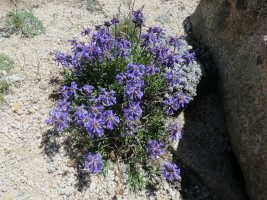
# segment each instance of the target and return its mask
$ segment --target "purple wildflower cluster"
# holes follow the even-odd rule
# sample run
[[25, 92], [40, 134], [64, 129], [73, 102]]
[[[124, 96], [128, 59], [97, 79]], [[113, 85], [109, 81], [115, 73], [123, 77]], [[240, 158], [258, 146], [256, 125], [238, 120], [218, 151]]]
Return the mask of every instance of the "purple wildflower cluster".
[[168, 72], [164, 74], [168, 84], [170, 86], [178, 85], [180, 82], [179, 73], [177, 72]]
[[182, 128], [183, 127], [179, 126], [178, 122], [175, 122], [175, 123], [169, 126], [167, 131], [168, 133], [169, 134], [170, 134], [173, 140], [176, 140], [177, 138], [180, 139], [182, 138], [182, 132], [183, 134], [182, 129]]
[[165, 38], [165, 30], [158, 27], [150, 27], [147, 31], [147, 33], [140, 35], [143, 40], [140, 46], [144, 48], [146, 52], [150, 54], [154, 59], [156, 64], [171, 70], [171, 71], [164, 74], [167, 82], [169, 86], [174, 86], [180, 83], [179, 73], [175, 67], [175, 64], [185, 65], [187, 66], [191, 63], [193, 64], [196, 59], [195, 57], [195, 53], [191, 53], [187, 51], [183, 52], [182, 56], [179, 56], [177, 52], [180, 50], [183, 44], [181, 41], [182, 37], [170, 37], [168, 41], [168, 45], [174, 48], [171, 49], [169, 48], [165, 42], [164, 44]]
[[[56, 130], [61, 132], [75, 124], [84, 130], [90, 138], [102, 139], [108, 136], [107, 131], [117, 133], [116, 131], [124, 131], [123, 136], [136, 134], [138, 137], [141, 121], [146, 120], [147, 112], [151, 112], [144, 108], [148, 103], [142, 100], [144, 92], [148, 91], [145, 84], [150, 83], [147, 78], [154, 75], [157, 79], [156, 73], [161, 73], [159, 77], [164, 76], [167, 84], [166, 87], [174, 87], [181, 83], [181, 75], [177, 70], [176, 64], [183, 66], [187, 66], [194, 63], [196, 59], [195, 54], [185, 50], [182, 55], [177, 53], [182, 47], [181, 37], [171, 37], [167, 40], [165, 36], [167, 31], [159, 27], [149, 27], [146, 33], [141, 34], [144, 23], [144, 18], [142, 10], [133, 11], [133, 17], [132, 21], [135, 25], [134, 32], [138, 27], [140, 30], [140, 46], [141, 56], [145, 55], [148, 61], [144, 64], [140, 64], [139, 60], [132, 59], [133, 54], [131, 50], [132, 44], [124, 37], [114, 37], [110, 31], [110, 27], [115, 26], [116, 31], [119, 20], [115, 17], [109, 21], [105, 21], [102, 25], [97, 25], [95, 33], [90, 29], [86, 29], [80, 34], [90, 38], [89, 42], [79, 42], [75, 40], [70, 40], [72, 47], [72, 55], [67, 55], [61, 52], [56, 53], [56, 58], [55, 60], [71, 70], [76, 80], [82, 77], [81, 82], [71, 82], [70, 85], [63, 86], [60, 90], [61, 99], [54, 110], [50, 112], [49, 117], [46, 122], [55, 126]], [[91, 79], [87, 81], [87, 75], [93, 72], [111, 74], [104, 69], [110, 69], [121, 60], [125, 65], [121, 68], [115, 69], [125, 69], [124, 72], [116, 71], [112, 77], [116, 77], [116, 81], [124, 90], [117, 93], [111, 89], [117, 88], [118, 84], [109, 86], [98, 84], [98, 79], [95, 83]], [[162, 104], [164, 110], [167, 115], [173, 115], [180, 108], [189, 103], [190, 98], [183, 93], [178, 94], [173, 92], [172, 96], [167, 97]], [[101, 173], [104, 166], [101, 155], [89, 153], [85, 158], [85, 168], [91, 173]], [[156, 140], [152, 140], [149, 135], [146, 150], [150, 158], [156, 158], [161, 157], [164, 153], [164, 144]], [[170, 181], [179, 179], [180, 170], [175, 164], [167, 163], [162, 166], [162, 173], [165, 178]], [[181, 139], [182, 135], [182, 128], [177, 122], [167, 127], [167, 132], [173, 140]], [[153, 102], [162, 102], [155, 94]], [[86, 85], [79, 85], [82, 81]], [[165, 90], [160, 87], [159, 91]]]
[[152, 140], [154, 141], [149, 141], [148, 144], [148, 148], [147, 146], [146, 151], [150, 154], [149, 157], [152, 158], [157, 158], [157, 157], [162, 155], [164, 151], [163, 144], [160, 142], [155, 141], [157, 140]]
[[184, 107], [184, 104], [188, 104], [190, 100], [190, 97], [184, 95], [186, 94], [183, 93], [181, 93], [177, 95], [173, 98], [174, 97], [167, 97], [164, 102], [163, 105], [164, 106], [166, 110], [166, 114], [173, 115], [174, 115], [174, 112], [178, 110], [180, 107]]
[[99, 154], [93, 154], [89, 152], [87, 156], [84, 156], [85, 160], [86, 158], [85, 165], [85, 169], [89, 171], [92, 174], [97, 173], [101, 173], [104, 166], [104, 164], [102, 160], [102, 156]]
[[142, 87], [144, 84], [143, 75], [149, 76], [154, 74], [160, 71], [153, 63], [148, 64], [147, 68], [143, 65], [138, 65], [134, 63], [129, 63], [127, 67], [127, 69], [126, 74], [122, 73], [121, 74], [117, 75], [116, 79], [119, 84], [125, 84], [124, 99], [128, 100], [129, 103], [127, 108], [124, 109], [124, 114], [126, 118], [127, 122], [125, 125], [126, 133], [130, 134], [130, 135], [136, 132], [137, 131], [136, 122], [139, 121], [142, 115], [142, 109], [140, 105], [142, 97], [143, 97]]
[[180, 170], [177, 166], [176, 164], [167, 163], [163, 165], [162, 166], [162, 173], [165, 178], [170, 181], [177, 180], [178, 180], [180, 172]]
[[[104, 134], [104, 129], [112, 130], [119, 125], [120, 120], [119, 117], [114, 114], [112, 110], [105, 110], [105, 107], [111, 106], [116, 104], [116, 93], [113, 91], [108, 92], [105, 88], [102, 88], [98, 97], [90, 97], [94, 91], [94, 87], [90, 85], [86, 85], [81, 89], [78, 88], [76, 83], [72, 82], [70, 87], [64, 86], [61, 90], [61, 97], [63, 98], [54, 110], [50, 113], [50, 117], [45, 121], [49, 124], [55, 125], [56, 129], [60, 132], [69, 127], [70, 122], [76, 122], [84, 128], [90, 137], [94, 137], [101, 138]], [[82, 105], [77, 107], [71, 105], [71, 98], [78, 98], [79, 95], [81, 95], [89, 100], [90, 104], [86, 106]], [[71, 119], [71, 113], [73, 113], [73, 117]], [[79, 94], [76, 93], [79, 92]]]
[[141, 10], [136, 10], [138, 11], [133, 11], [133, 18], [132, 20], [135, 25], [135, 27], [140, 27], [140, 29], [143, 25], [144, 27], [144, 18], [143, 14]]
[[102, 88], [100, 93], [98, 97], [93, 97], [89, 100], [91, 103], [91, 105], [86, 107], [88, 109], [86, 109], [82, 106], [75, 108], [75, 112], [73, 116], [74, 116], [78, 124], [82, 125], [87, 132], [90, 137], [94, 137], [101, 138], [104, 134], [104, 129], [112, 130], [119, 125], [120, 120], [119, 117], [114, 114], [112, 110], [105, 110], [105, 107], [111, 106], [117, 103], [116, 102], [115, 92], [113, 91], [108, 92], [105, 88]]
[[131, 134], [135, 132], [138, 128], [134, 127], [136, 123], [134, 122], [139, 121], [142, 115], [142, 109], [140, 105], [140, 102], [143, 95], [143, 93], [141, 89], [144, 84], [142, 77], [145, 72], [145, 68], [146, 69], [144, 65], [138, 65], [133, 63], [129, 63], [127, 67], [126, 75], [122, 74], [118, 76], [117, 75], [117, 79], [118, 83], [126, 83], [124, 95], [124, 98], [128, 100], [129, 103], [127, 108], [124, 109], [124, 114], [126, 118], [127, 122], [126, 128], [126, 132]]
[[188, 66], [191, 62], [193, 65], [194, 61], [196, 61], [195, 52], [191, 53], [187, 51], [184, 51], [182, 56], [183, 60], [183, 63]]
[[61, 132], [65, 129], [69, 127], [70, 122], [72, 122], [72, 120], [69, 116], [69, 115], [68, 111], [64, 111], [59, 109], [54, 109], [53, 111], [49, 113], [50, 119], [49, 117], [46, 121], [46, 123], [51, 124], [55, 126], [57, 131], [60, 132]]
[[86, 43], [80, 42], [75, 41], [77, 40], [70, 40], [72, 45], [72, 49], [73, 55], [66, 55], [61, 52], [56, 53], [56, 57], [55, 61], [57, 61], [64, 66], [75, 70], [75, 74], [79, 77], [87, 64], [91, 64], [93, 68], [93, 66], [99, 65], [109, 60], [114, 60], [114, 57], [121, 57], [128, 61], [131, 49], [131, 43], [123, 37], [113, 37], [108, 27], [112, 25], [116, 25], [120, 21], [114, 17], [110, 22], [108, 21], [104, 22], [104, 25], [100, 25], [96, 27], [97, 32], [92, 34], [90, 29], [85, 30], [80, 34], [91, 36], [91, 41]]

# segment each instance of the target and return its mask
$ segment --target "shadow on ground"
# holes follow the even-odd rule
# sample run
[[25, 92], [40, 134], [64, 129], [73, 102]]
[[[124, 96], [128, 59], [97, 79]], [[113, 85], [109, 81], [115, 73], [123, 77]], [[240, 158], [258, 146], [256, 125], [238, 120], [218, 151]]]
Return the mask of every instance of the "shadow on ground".
[[[77, 191], [81, 191], [89, 187], [90, 187], [90, 178], [87, 171], [85, 171], [84, 167], [81, 161], [82, 157], [81, 158], [82, 153], [77, 151], [73, 144], [73, 138], [70, 133], [64, 131], [64, 136], [59, 133], [54, 129], [51, 129], [43, 133], [41, 142], [40, 147], [45, 155], [48, 157], [49, 162], [54, 160], [57, 154], [61, 154], [65, 155], [68, 159], [69, 162], [66, 164], [70, 167], [74, 167], [76, 171], [77, 181], [76, 186]], [[63, 84], [62, 80], [58, 77], [52, 77], [48, 83], [52, 86], [58, 86], [63, 85]], [[60, 97], [58, 90], [59, 89], [56, 89], [52, 91], [52, 93], [48, 97], [54, 101], [58, 101]], [[63, 154], [61, 151], [60, 153], [60, 148], [63, 148]]]
[[87, 171], [85, 171], [84, 167], [81, 162], [81, 157], [79, 152], [74, 147], [71, 143], [73, 138], [69, 136], [64, 137], [54, 130], [51, 129], [43, 133], [42, 140], [40, 147], [42, 150], [43, 148], [43, 152], [48, 158], [49, 162], [53, 162], [56, 155], [57, 154], [62, 153], [60, 152], [60, 148], [64, 148], [64, 153], [63, 153], [68, 159], [67, 166], [69, 167], [73, 167], [76, 171], [77, 181], [76, 186], [75, 186], [78, 191], [81, 191], [89, 187], [90, 187], [90, 178]]

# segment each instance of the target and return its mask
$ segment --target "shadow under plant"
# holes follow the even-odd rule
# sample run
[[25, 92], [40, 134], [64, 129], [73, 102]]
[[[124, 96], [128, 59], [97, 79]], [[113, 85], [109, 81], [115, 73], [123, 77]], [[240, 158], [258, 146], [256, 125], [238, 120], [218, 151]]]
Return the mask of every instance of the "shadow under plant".
[[193, 46], [196, 47], [195, 51], [199, 60], [203, 66], [204, 74], [198, 88], [198, 96], [188, 106], [184, 113], [185, 122], [183, 138], [180, 140], [178, 150], [173, 152], [179, 166], [181, 166], [182, 186], [181, 193], [184, 199], [212, 199], [243, 200], [247, 199], [242, 174], [231, 150], [229, 139], [227, 134], [222, 109], [217, 94], [217, 71], [214, 63], [204, 45], [200, 45], [190, 37], [190, 24], [185, 20], [185, 27], [189, 32], [188, 39]]
[[[62, 154], [61, 152], [65, 152], [61, 156], [65, 156], [68, 158], [68, 162], [65, 164], [69, 167], [73, 167], [76, 171], [75, 175], [76, 173], [77, 178], [75, 187], [79, 191], [81, 191], [86, 188], [90, 187], [90, 178], [88, 174], [84, 169], [83, 165], [79, 162], [79, 157], [77, 154], [77, 149], [74, 149], [72, 144], [72, 140], [73, 138], [71, 136], [63, 137], [57, 131], [53, 130], [49, 130], [43, 133], [43, 135], [41, 145], [40, 147], [43, 149], [43, 153], [45, 154], [47, 158], [47, 162], [49, 163], [48, 170], [49, 173], [57, 170], [57, 166], [56, 165], [55, 166], [53, 161], [57, 154]], [[63, 149], [63, 151], [60, 151], [60, 149]]]
[[[78, 149], [75, 148], [73, 144], [73, 138], [71, 134], [65, 133], [58, 133], [58, 131], [54, 129], [50, 129], [43, 133], [40, 147], [47, 159], [46, 160], [48, 163], [48, 171], [49, 173], [57, 170], [57, 166], [54, 163], [54, 159], [56, 159], [57, 154], [62, 154], [60, 155], [68, 158], [68, 162], [64, 164], [68, 167], [72, 167], [75, 169], [76, 173], [77, 180], [73, 180], [76, 183], [75, 188], [79, 191], [81, 191], [89, 187], [90, 187], [90, 177], [88, 173], [84, 168], [83, 164], [79, 161], [81, 158], [79, 155]], [[64, 83], [57, 77], [52, 77], [48, 83], [52, 86], [61, 85]], [[60, 98], [57, 88], [49, 95], [49, 99], [56, 101]]]

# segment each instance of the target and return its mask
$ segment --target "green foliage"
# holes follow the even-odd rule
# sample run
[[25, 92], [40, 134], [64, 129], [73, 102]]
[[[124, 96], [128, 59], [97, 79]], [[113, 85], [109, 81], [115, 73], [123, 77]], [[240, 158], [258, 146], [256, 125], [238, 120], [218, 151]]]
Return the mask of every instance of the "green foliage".
[[5, 102], [4, 95], [4, 93], [8, 90], [9, 84], [5, 81], [0, 80], [0, 102]]
[[143, 174], [141, 174], [145, 172], [141, 171], [143, 169], [138, 169], [134, 168], [131, 166], [130, 165], [127, 169], [127, 171], [128, 177], [127, 182], [130, 184], [131, 188], [133, 191], [140, 190], [144, 189], [147, 184], [147, 181], [146, 183], [145, 178]]
[[0, 70], [4, 70], [8, 72], [13, 66], [14, 62], [10, 57], [4, 54], [0, 54]]
[[42, 22], [34, 16], [32, 12], [22, 11], [10, 11], [7, 15], [7, 20], [6, 18], [5, 24], [6, 28], [13, 29], [18, 33], [20, 33], [25, 37], [33, 37], [37, 35], [42, 34], [45, 32], [45, 27], [44, 27]]
[[[116, 18], [120, 19], [120, 23], [119, 23], [114, 27], [112, 27], [111, 31], [116, 37], [120, 37], [123, 36], [132, 43], [138, 42], [140, 38], [142, 29], [136, 29], [134, 24], [132, 21], [132, 19], [133, 5], [129, 4], [128, 6], [129, 8], [129, 12], [126, 14], [121, 12], [121, 8], [119, 6], [118, 11], [118, 15], [117, 13]], [[139, 9], [142, 10], [144, 6], [143, 6]]]
[[[4, 70], [8, 72], [13, 66], [14, 62], [11, 58], [4, 54], [0, 54], [0, 70]], [[2, 80], [0, 80], [0, 102], [5, 102], [4, 95], [5, 93], [8, 89], [9, 85], [6, 81]], [[1, 75], [0, 77], [1, 79]]]
[[0, 93], [3, 93], [7, 91], [9, 84], [5, 81], [0, 80]]

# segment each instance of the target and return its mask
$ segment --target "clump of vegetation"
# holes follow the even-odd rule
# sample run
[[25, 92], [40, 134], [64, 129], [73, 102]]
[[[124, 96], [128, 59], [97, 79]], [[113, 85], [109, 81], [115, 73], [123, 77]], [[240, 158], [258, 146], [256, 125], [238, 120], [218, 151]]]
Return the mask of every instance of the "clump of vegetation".
[[61, 52], [57, 53], [56, 60], [65, 67], [64, 76], [65, 84], [60, 90], [60, 100], [56, 107], [50, 114], [46, 122], [54, 126], [59, 133], [66, 131], [71, 133], [74, 148], [80, 150], [79, 156], [83, 167], [91, 173], [102, 173], [109, 162], [122, 159], [128, 166], [128, 180], [135, 190], [145, 186], [149, 177], [160, 172], [169, 181], [174, 181], [178, 179], [180, 170], [176, 164], [166, 162], [162, 165], [156, 166], [150, 163], [151, 159], [164, 160], [167, 150], [170, 146], [170, 141], [180, 139], [182, 135], [182, 129], [177, 121], [166, 127], [166, 119], [172, 116], [184, 107], [191, 99], [185, 87], [180, 87], [183, 79], [195, 61], [195, 53], [190, 50], [182, 50], [183, 43], [181, 37], [166, 37], [166, 31], [159, 27], [150, 27], [144, 32], [144, 18], [142, 10], [132, 11], [133, 17], [121, 21], [116, 17], [95, 27], [96, 31], [92, 33], [92, 29], [86, 29], [81, 33], [90, 40], [86, 43], [71, 39], [72, 49], [72, 55], [67, 55]]
[[0, 102], [5, 102], [4, 95], [5, 93], [8, 89], [9, 85], [6, 81], [2, 80], [0, 80]]
[[8, 88], [9, 84], [5, 81], [0, 80], [0, 93], [2, 93], [2, 94], [6, 92]]
[[7, 14], [7, 18], [5, 22], [5, 27], [9, 29], [13, 29], [15, 32], [20, 33], [25, 37], [33, 37], [37, 35], [42, 34], [45, 32], [45, 28], [40, 20], [34, 16], [32, 12], [22, 11], [11, 11]]
[[13, 66], [14, 65], [14, 61], [8, 56], [4, 54], [0, 54], [0, 70], [4, 70], [8, 72]]
[[[0, 70], [3, 70], [7, 72], [13, 67], [14, 63], [14, 61], [8, 56], [4, 54], [0, 54]], [[6, 81], [2, 80], [0, 80], [0, 102], [5, 102], [4, 97], [5, 92], [8, 90], [9, 85]], [[1, 79], [1, 74], [0, 77]]]

